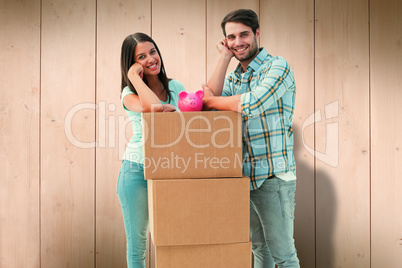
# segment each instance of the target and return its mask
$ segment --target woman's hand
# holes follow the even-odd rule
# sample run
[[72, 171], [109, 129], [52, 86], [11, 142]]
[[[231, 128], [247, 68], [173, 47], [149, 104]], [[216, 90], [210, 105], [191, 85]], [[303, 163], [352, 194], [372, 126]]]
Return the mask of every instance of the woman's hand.
[[128, 72], [128, 76], [131, 82], [134, 75], [136, 75], [140, 76], [141, 79], [143, 79], [143, 70], [144, 70], [142, 65], [138, 63], [134, 63], [130, 68]]
[[174, 107], [172, 104], [162, 104], [162, 112], [171, 112], [176, 111], [175, 105]]

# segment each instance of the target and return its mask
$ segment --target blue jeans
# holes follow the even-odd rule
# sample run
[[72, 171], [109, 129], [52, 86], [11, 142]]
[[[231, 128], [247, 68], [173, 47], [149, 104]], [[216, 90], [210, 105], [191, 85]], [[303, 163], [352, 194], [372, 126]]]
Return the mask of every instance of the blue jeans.
[[121, 204], [127, 241], [127, 262], [128, 268], [145, 268], [145, 259], [147, 244], [148, 224], [149, 226], [148, 210], [147, 183], [144, 179], [143, 167], [141, 164], [135, 163], [125, 160], [123, 160], [118, 179], [117, 188], [117, 194]]
[[250, 191], [250, 235], [252, 243], [252, 249], [254, 256], [254, 268], [274, 268], [276, 264], [279, 268], [284, 267], [300, 267], [293, 238], [293, 229], [295, 202], [296, 181], [285, 181], [275, 177], [274, 178], [265, 180], [263, 184], [258, 189]]

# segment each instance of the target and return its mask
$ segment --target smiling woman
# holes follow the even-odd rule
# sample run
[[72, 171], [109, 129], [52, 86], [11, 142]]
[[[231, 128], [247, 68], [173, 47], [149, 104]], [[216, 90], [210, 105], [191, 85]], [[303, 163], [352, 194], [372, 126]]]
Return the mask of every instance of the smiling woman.
[[169, 80], [166, 74], [161, 54], [158, 47], [152, 38], [143, 33], [135, 33], [135, 34], [127, 36], [122, 45], [121, 64], [121, 72], [122, 78], [121, 87], [122, 93], [128, 86], [127, 90], [131, 91], [133, 95], [129, 94], [127, 98], [123, 98], [124, 105], [131, 111], [140, 112], [147, 112], [151, 110], [151, 106], [156, 111], [160, 111], [167, 108], [171, 109], [172, 107], [168, 105], [164, 105], [159, 101], [169, 102], [172, 98], [169, 86]]
[[159, 74], [160, 70], [160, 57], [153, 43], [149, 42], [141, 42], [143, 43], [138, 43], [135, 50], [135, 61], [143, 67], [143, 70], [141, 70], [141, 75], [151, 76], [155, 76]]
[[141, 112], [165, 112], [178, 110], [178, 93], [185, 90], [183, 85], [178, 81], [167, 78], [161, 54], [154, 40], [144, 33], [136, 33], [126, 37], [122, 45], [121, 54], [121, 74], [122, 78], [121, 91], [121, 100], [132, 125], [134, 135], [130, 140], [124, 155], [117, 184], [117, 194], [121, 204], [124, 222], [127, 244], [127, 263], [129, 268], [136, 267], [145, 268], [145, 261], [147, 244], [148, 224], [149, 226], [148, 213], [147, 183], [144, 179], [142, 147], [142, 137]]

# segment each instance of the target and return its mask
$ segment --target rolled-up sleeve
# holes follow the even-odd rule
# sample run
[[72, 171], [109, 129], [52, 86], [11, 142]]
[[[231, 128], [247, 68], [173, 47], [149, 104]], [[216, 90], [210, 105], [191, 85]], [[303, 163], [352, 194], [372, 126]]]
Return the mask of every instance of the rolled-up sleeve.
[[223, 89], [222, 92], [222, 96], [231, 96], [232, 94], [231, 89], [230, 91], [230, 87], [232, 83], [232, 81], [233, 79], [229, 77], [226, 77], [224, 83]]
[[242, 94], [240, 100], [242, 112], [248, 116], [256, 116], [266, 111], [276, 102], [289, 90], [294, 86], [294, 79], [292, 71], [289, 64], [283, 58], [279, 58], [272, 61], [265, 72], [261, 73], [263, 77], [261, 82], [254, 90]]

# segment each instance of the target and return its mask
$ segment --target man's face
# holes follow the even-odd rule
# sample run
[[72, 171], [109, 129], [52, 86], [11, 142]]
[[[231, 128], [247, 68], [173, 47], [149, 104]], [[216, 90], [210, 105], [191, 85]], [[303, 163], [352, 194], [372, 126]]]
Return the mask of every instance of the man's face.
[[257, 38], [259, 35], [259, 30], [258, 28], [255, 35], [251, 28], [241, 23], [233, 22], [228, 22], [225, 26], [227, 44], [229, 49], [233, 52], [235, 57], [241, 62], [251, 62], [258, 53], [258, 49]]

